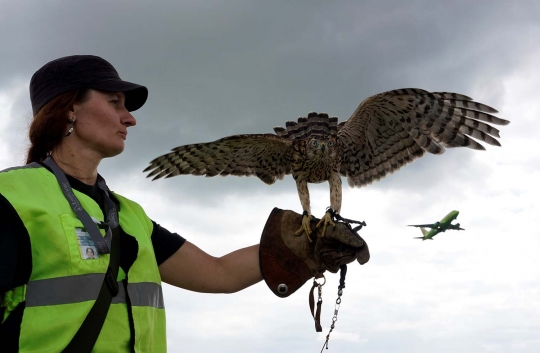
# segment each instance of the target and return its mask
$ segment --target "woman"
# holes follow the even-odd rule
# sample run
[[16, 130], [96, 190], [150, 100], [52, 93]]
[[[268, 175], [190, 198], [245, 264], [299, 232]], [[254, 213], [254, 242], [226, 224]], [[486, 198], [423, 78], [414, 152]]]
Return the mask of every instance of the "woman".
[[[189, 290], [210, 293], [230, 293], [238, 291], [262, 280], [259, 258], [259, 244], [244, 248], [219, 258], [211, 256], [177, 234], [164, 229], [148, 217], [138, 204], [120, 195], [110, 192], [97, 170], [102, 159], [116, 156], [123, 151], [129, 128], [137, 124], [131, 112], [145, 104], [148, 93], [146, 87], [121, 80], [111, 64], [99, 57], [78, 55], [61, 58], [48, 63], [35, 73], [29, 85], [34, 118], [29, 131], [31, 146], [28, 151], [27, 165], [0, 171], [0, 297], [0, 346], [3, 352], [102, 352], [166, 352], [165, 318], [161, 281]], [[278, 271], [270, 276], [276, 284], [272, 290], [280, 296], [288, 296], [314, 274], [320, 275], [325, 267], [320, 261], [310, 260], [310, 268], [303, 260], [314, 257], [313, 247], [301, 245], [306, 254], [290, 253], [294, 260], [285, 259], [286, 266], [294, 265], [295, 269], [290, 273], [273, 258], [276, 253], [284, 254], [285, 244], [278, 250], [268, 249], [263, 257], [263, 272]], [[284, 274], [297, 281], [292, 290], [282, 284]], [[274, 270], [264, 270], [265, 260], [274, 266]], [[293, 235], [298, 224], [292, 224], [289, 233]], [[85, 249], [97, 249], [97, 254], [85, 253]], [[342, 259], [344, 250], [340, 246], [339, 255]], [[297, 268], [303, 276], [294, 273]]]
[[[72, 273], [104, 272], [107, 267], [108, 255], [102, 255], [94, 261], [83, 261], [75, 268], [76, 256], [81, 257], [79, 249], [64, 249], [53, 237], [65, 238], [64, 234], [80, 228], [76, 218], [68, 215], [71, 210], [62, 195], [49, 196], [58, 193], [58, 183], [48, 167], [42, 163], [49, 157], [65, 174], [78, 199], [89, 214], [103, 221], [103, 194], [97, 185], [99, 165], [102, 159], [115, 156], [122, 152], [129, 128], [136, 125], [136, 120], [130, 112], [141, 107], [146, 101], [147, 91], [145, 87], [120, 80], [114, 68], [103, 59], [93, 56], [73, 56], [59, 59], [47, 64], [34, 75], [31, 82], [31, 95], [34, 117], [29, 133], [31, 142], [27, 162], [37, 164], [32, 168], [22, 168], [1, 173], [0, 185], [18, 182], [22, 186], [11, 192], [2, 187], [0, 197], [1, 251], [3, 268], [10, 268], [11, 278], [2, 277], [0, 297], [7, 292], [11, 297], [6, 312], [7, 318], [2, 326], [3, 333], [8, 333], [1, 339], [3, 348], [10, 341], [14, 351], [39, 350], [61, 351], [78, 330], [77, 325], [60, 325], [60, 321], [69, 314], [71, 320], [83, 321], [90, 305], [82, 306], [78, 316], [66, 308], [76, 306], [79, 298], [66, 299], [62, 305], [55, 303], [29, 303], [29, 295], [33, 284], [47, 288], [54, 288], [50, 278], [63, 279], [67, 285]], [[162, 303], [159, 279], [176, 286], [199, 292], [228, 293], [237, 291], [262, 280], [258, 260], [258, 245], [239, 250], [220, 258], [210, 256], [177, 234], [169, 232], [147, 218], [139, 207], [129, 200], [111, 194], [111, 198], [119, 207], [120, 224], [119, 233], [121, 250], [117, 280], [127, 283], [133, 270], [149, 267], [140, 281], [156, 283], [156, 301]], [[109, 351], [113, 341], [117, 346], [114, 351], [130, 351], [130, 344], [137, 350], [153, 352], [165, 351], [165, 336], [163, 306], [159, 304], [148, 311], [146, 306], [136, 306], [132, 298], [131, 309], [124, 303], [112, 304], [110, 310], [117, 316], [134, 320], [132, 327], [127, 319], [108, 336], [97, 340], [95, 351]], [[36, 214], [50, 214], [40, 208], [48, 208], [53, 200], [65, 206], [56, 207], [62, 219], [54, 224], [49, 220], [37, 220]], [[43, 195], [32, 200], [32, 216], [26, 216], [22, 187], [29, 196], [35, 193]], [[139, 229], [123, 225], [123, 213], [129, 208], [139, 208], [126, 215], [140, 222]], [[8, 290], [19, 287], [28, 282], [26, 301], [17, 302], [16, 293]], [[47, 242], [38, 239], [38, 229], [49, 228], [57, 233]], [[70, 287], [58, 289], [65, 293], [78, 289], [75, 279]], [[103, 327], [104, 331], [118, 323], [107, 319]], [[66, 270], [49, 271], [46, 266], [53, 264]], [[150, 323], [138, 320], [137, 315], [152, 319]], [[35, 324], [23, 318], [23, 314], [32, 318]], [[40, 187], [31, 186], [40, 182]]]

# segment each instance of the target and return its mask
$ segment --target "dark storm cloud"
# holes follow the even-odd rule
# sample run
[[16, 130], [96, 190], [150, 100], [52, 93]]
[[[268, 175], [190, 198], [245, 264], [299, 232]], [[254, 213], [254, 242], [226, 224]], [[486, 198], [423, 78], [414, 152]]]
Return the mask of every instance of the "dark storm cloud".
[[[196, 2], [98, 1], [77, 3], [60, 1], [36, 2], [3, 2], [0, 17], [0, 38], [3, 44], [0, 89], [14, 80], [28, 80], [34, 71], [46, 62], [63, 55], [90, 53], [102, 56], [113, 63], [124, 79], [147, 85], [151, 95], [145, 107], [134, 114], [140, 123], [130, 131], [127, 150], [112, 163], [104, 163], [103, 173], [140, 173], [148, 161], [178, 145], [197, 142], [208, 142], [231, 134], [272, 132], [273, 127], [313, 111], [325, 111], [343, 120], [348, 118], [362, 100], [373, 94], [391, 89], [411, 86], [437, 91], [445, 90], [468, 94], [479, 86], [491, 90], [485, 94], [493, 99], [486, 104], [497, 106], [501, 101], [500, 79], [519, 62], [519, 56], [531, 43], [538, 28], [533, 12], [540, 6], [532, 1], [525, 7], [511, 3], [494, 6], [492, 2], [454, 2], [443, 6], [429, 1], [360, 3], [353, 1], [337, 3], [305, 1], [288, 3], [242, 1], [226, 2]], [[434, 166], [417, 162], [384, 181], [384, 188], [401, 187], [397, 180], [413, 186], [420, 169], [433, 170]], [[255, 182], [240, 181], [206, 182], [208, 194], [225, 189], [231, 192], [248, 192], [254, 187], [277, 192]], [[447, 164], [471, 167], [472, 151], [458, 160], [449, 153], [431, 162], [442, 168]], [[185, 178], [172, 184], [187, 193], [197, 180]], [[433, 173], [431, 180], [436, 184], [439, 174]], [[25, 116], [24, 109], [16, 112]]]

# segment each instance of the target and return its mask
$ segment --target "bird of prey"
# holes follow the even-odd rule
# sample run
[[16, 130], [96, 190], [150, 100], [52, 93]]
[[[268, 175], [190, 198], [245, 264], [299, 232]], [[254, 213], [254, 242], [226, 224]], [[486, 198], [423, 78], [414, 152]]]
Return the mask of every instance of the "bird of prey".
[[304, 215], [299, 233], [305, 232], [311, 242], [310, 219], [311, 215], [308, 183], [320, 183], [328, 180], [330, 187], [330, 207], [317, 226], [323, 225], [323, 235], [328, 223], [334, 225], [332, 215], [341, 212], [342, 192], [341, 177], [346, 177], [350, 187], [362, 187], [384, 177], [427, 153], [442, 154], [448, 147], [466, 147], [478, 150], [486, 149], [475, 139], [497, 146], [501, 144], [493, 137], [499, 137], [499, 130], [488, 124], [505, 125], [510, 122], [492, 115], [496, 110], [460, 94], [444, 92], [430, 92], [420, 89], [406, 88], [384, 92], [365, 99], [348, 120], [338, 124], [338, 118], [313, 112], [295, 121], [286, 121], [286, 128], [274, 127], [275, 134], [248, 134], [225, 137], [213, 142], [183, 145], [153, 160], [144, 172], [151, 171], [147, 177], [160, 178], [188, 174], [210, 177], [218, 175], [256, 176], [268, 185], [291, 173], [296, 183]]
[[[420, 227], [421, 231], [423, 235], [422, 237], [416, 237], [413, 239], [433, 240], [433, 237], [441, 232], [444, 232], [449, 229], [454, 230], [466, 230], [460, 227], [460, 223], [452, 224], [452, 221], [459, 215], [459, 211], [455, 210], [447, 214], [443, 219], [432, 224], [408, 225], [415, 227]], [[424, 228], [430, 228], [429, 232]]]

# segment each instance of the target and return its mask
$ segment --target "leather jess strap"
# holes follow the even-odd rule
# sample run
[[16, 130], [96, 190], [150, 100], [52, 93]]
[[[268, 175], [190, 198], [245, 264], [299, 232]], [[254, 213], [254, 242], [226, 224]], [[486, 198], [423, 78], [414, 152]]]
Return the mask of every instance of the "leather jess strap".
[[[316, 279], [314, 279], [313, 285], [310, 291], [309, 296], [309, 302], [310, 310], [315, 322], [315, 326], [316, 332], [322, 332], [322, 327], [320, 323], [321, 310], [322, 304], [322, 284], [317, 283]], [[318, 290], [317, 308], [315, 312], [315, 306], [314, 291], [317, 286]]]

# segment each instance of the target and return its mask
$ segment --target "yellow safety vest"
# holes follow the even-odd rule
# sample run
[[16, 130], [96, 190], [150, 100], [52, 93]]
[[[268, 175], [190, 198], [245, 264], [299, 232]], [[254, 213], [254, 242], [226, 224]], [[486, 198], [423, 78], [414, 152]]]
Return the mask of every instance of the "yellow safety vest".
[[[95, 302], [108, 267], [109, 254], [104, 254], [95, 259], [88, 259], [77, 235], [83, 226], [66, 200], [54, 175], [38, 163], [32, 163], [23, 167], [13, 168], [0, 172], [0, 192], [13, 206], [29, 233], [32, 258], [32, 272], [28, 283], [7, 292], [1, 304], [6, 310], [3, 320], [24, 300], [25, 306], [22, 319], [19, 343], [20, 352], [61, 352], [72, 339]], [[119, 223], [124, 232], [135, 238], [138, 244], [137, 258], [127, 273], [127, 294], [123, 283], [119, 283], [120, 292], [113, 299], [106, 320], [92, 352], [130, 352], [130, 330], [127, 297], [131, 305], [135, 336], [135, 352], [166, 352], [165, 315], [160, 276], [151, 241], [153, 224], [139, 205], [119, 195], [113, 194], [119, 202]], [[72, 190], [90, 217], [103, 221], [103, 214], [98, 204], [85, 194]]]

